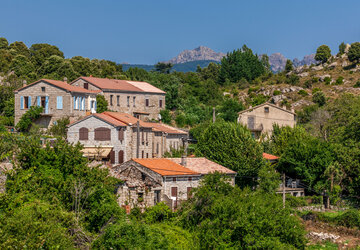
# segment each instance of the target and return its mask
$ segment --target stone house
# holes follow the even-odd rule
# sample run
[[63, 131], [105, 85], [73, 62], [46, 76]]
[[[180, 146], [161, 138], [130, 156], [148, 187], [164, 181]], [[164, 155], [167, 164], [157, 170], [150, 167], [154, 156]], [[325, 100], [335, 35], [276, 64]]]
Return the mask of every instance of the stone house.
[[70, 121], [74, 121], [81, 117], [85, 116], [87, 114], [96, 112], [96, 95], [100, 92], [97, 90], [90, 90], [75, 86], [73, 86], [65, 82], [54, 80], [42, 79], [32, 83], [16, 90], [15, 91], [15, 125], [18, 123], [22, 115], [33, 106], [42, 106], [44, 110], [40, 118], [34, 122], [42, 127], [47, 128], [56, 123], [57, 120], [65, 117], [69, 117]]
[[159, 202], [165, 202], [170, 208], [174, 209], [180, 203], [190, 197], [192, 189], [198, 186], [203, 175], [217, 171], [229, 175], [231, 179], [231, 184], [235, 186], [235, 180], [236, 172], [230, 170], [222, 166], [204, 158], [187, 158], [183, 157], [174, 159], [170, 158], [150, 159], [133, 159], [115, 167], [110, 170], [111, 174], [115, 177], [124, 181], [124, 185], [120, 186], [117, 192], [119, 205], [130, 205], [130, 207], [138, 206], [142, 208], [153, 206]]
[[280, 126], [287, 126], [294, 127], [296, 124], [296, 115], [293, 110], [290, 111], [288, 110], [270, 103], [265, 103], [254, 107], [250, 107], [249, 109], [242, 111], [238, 113], [238, 122], [248, 127], [252, 134], [254, 138], [259, 139], [262, 134], [267, 134], [269, 137], [272, 133], [274, 123]]
[[95, 158], [99, 160], [109, 161], [112, 164], [120, 164], [133, 158], [150, 158], [161, 157], [165, 152], [169, 150], [169, 145], [174, 145], [178, 147], [182, 146], [183, 141], [188, 137], [187, 133], [181, 130], [163, 124], [146, 122], [140, 120], [126, 113], [108, 112], [104, 112], [100, 114], [93, 114], [86, 117], [73, 123], [68, 125], [67, 140], [71, 143], [75, 143], [79, 142], [84, 145], [84, 155], [90, 158]]
[[160, 110], [165, 109], [165, 92], [157, 88], [146, 82], [113, 79], [90, 77], [80, 77], [69, 84], [94, 91], [101, 91], [109, 105], [109, 109], [115, 112], [127, 113], [142, 120], [158, 120], [159, 116]]

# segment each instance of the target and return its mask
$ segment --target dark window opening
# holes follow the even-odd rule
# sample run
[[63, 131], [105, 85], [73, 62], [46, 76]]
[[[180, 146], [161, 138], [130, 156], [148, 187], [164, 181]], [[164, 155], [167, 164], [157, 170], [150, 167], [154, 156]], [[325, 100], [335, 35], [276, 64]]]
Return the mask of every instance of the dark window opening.
[[176, 177], [173, 177], [173, 182], [176, 182]]
[[42, 96], [41, 98], [41, 102], [40, 103], [41, 107], [45, 108], [46, 104], [46, 97]]
[[133, 107], [135, 107], [136, 103], [136, 97], [133, 97]]
[[177, 187], [172, 187], [171, 190], [171, 196], [173, 197], [177, 197], [178, 192]]
[[29, 97], [28, 96], [24, 96], [24, 108], [27, 109], [29, 108], [29, 104], [28, 106], [29, 102]]
[[83, 127], [84, 128], [80, 128], [79, 131], [79, 140], [88, 140], [88, 129]]
[[88, 89], [88, 83], [86, 82], [84, 82], [84, 88], [87, 89]]
[[45, 92], [45, 87], [41, 87], [41, 91], [44, 92]]
[[113, 95], [110, 95], [110, 105], [113, 106]]
[[148, 107], [149, 105], [149, 99], [146, 99], [145, 102], [145, 106]]
[[161, 109], [163, 105], [162, 100], [159, 100], [159, 106]]
[[127, 107], [130, 107], [130, 96], [127, 96]]
[[117, 106], [120, 106], [120, 96], [117, 96]]
[[269, 107], [264, 107], [264, 111], [265, 113], [269, 113]]

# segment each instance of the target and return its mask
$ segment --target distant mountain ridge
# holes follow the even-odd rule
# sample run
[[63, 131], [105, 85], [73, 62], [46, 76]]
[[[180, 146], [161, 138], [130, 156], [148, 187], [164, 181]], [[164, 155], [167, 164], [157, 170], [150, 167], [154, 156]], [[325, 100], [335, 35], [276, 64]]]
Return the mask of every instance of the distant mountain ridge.
[[227, 54], [225, 54], [221, 52], [216, 52], [213, 50], [207, 47], [203, 46], [200, 46], [192, 50], [185, 50], [183, 51], [175, 57], [166, 62], [170, 63], [175, 64], [191, 62], [192, 61], [201, 61], [205, 60], [210, 61], [221, 61], [221, 59]]
[[[164, 61], [173, 64], [173, 70], [183, 72], [195, 72], [198, 64], [201, 67], [206, 67], [211, 62], [220, 62], [221, 60], [227, 54], [220, 52], [216, 52], [208, 47], [200, 46], [192, 50], [185, 50], [180, 53], [168, 61]], [[287, 59], [285, 56], [280, 53], [274, 53], [269, 56], [269, 61], [272, 72], [278, 72], [284, 70]], [[306, 65], [316, 64], [316, 60], [314, 58], [315, 54], [305, 55], [302, 61], [296, 58], [292, 60], [294, 67]], [[135, 67], [142, 68], [149, 71], [154, 69], [154, 65], [134, 64], [123, 64], [123, 69], [126, 70], [129, 68]]]

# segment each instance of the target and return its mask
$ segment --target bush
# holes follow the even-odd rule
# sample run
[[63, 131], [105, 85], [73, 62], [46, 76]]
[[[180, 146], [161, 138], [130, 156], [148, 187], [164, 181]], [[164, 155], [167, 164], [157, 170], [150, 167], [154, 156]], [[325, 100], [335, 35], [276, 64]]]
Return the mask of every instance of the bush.
[[172, 119], [170, 111], [171, 110], [165, 109], [160, 111], [161, 119], [162, 122], [168, 124], [170, 124]]
[[282, 92], [278, 90], [274, 90], [273, 92], [273, 96], [281, 95], [282, 93]]
[[339, 76], [336, 81], [335, 83], [336, 85], [340, 85], [343, 84], [344, 78], [341, 76]]
[[327, 62], [328, 60], [331, 56], [331, 52], [330, 48], [326, 45], [321, 45], [317, 50], [315, 56], [315, 60], [319, 61], [323, 63]]
[[325, 85], [329, 85], [331, 82], [331, 78], [329, 77], [325, 77], [324, 80]]
[[360, 88], [360, 81], [359, 79], [353, 87], [356, 88]]
[[309, 89], [310, 88], [311, 88], [313, 83], [311, 82], [313, 81], [308, 80], [306, 82], [305, 80], [304, 86]]
[[286, 203], [285, 201], [286, 206], [294, 208], [297, 207], [301, 207], [306, 206], [309, 204], [306, 201], [306, 197], [297, 197], [290, 195], [286, 195]]
[[40, 117], [42, 112], [43, 112], [43, 107], [35, 106], [31, 106], [29, 110], [20, 118], [20, 120], [16, 126], [16, 129], [21, 132], [28, 132], [33, 122]]
[[356, 228], [355, 227], [360, 229], [360, 214], [359, 210], [353, 209], [349, 210], [348, 210], [342, 214], [341, 213], [338, 217], [337, 224], [343, 226], [352, 228]]
[[286, 82], [291, 85], [297, 85], [299, 82], [300, 78], [299, 76], [295, 74], [291, 74], [287, 79]]
[[313, 88], [312, 91], [313, 96], [316, 92], [318, 92], [322, 90], [319, 88]]
[[161, 202], [154, 206], [146, 209], [145, 213], [144, 214], [145, 220], [146, 222], [151, 224], [152, 223], [160, 222], [164, 221], [168, 221], [173, 215], [172, 211], [170, 209], [165, 203]]
[[301, 90], [297, 93], [300, 95], [304, 97], [308, 95], [308, 94], [305, 90]]
[[314, 103], [319, 104], [317, 105], [321, 106], [325, 105], [326, 101], [326, 98], [323, 92], [321, 91], [319, 91], [314, 94], [312, 99]]

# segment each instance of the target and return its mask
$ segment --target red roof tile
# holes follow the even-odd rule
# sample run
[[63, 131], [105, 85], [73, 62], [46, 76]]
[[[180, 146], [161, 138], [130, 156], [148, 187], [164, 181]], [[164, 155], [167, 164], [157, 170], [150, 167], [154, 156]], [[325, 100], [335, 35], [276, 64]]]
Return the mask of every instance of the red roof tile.
[[263, 153], [263, 158], [267, 160], [276, 160], [280, 158], [277, 156], [265, 153]]
[[127, 124], [111, 117], [111, 116], [106, 115], [102, 113], [94, 113], [96, 114], [92, 114], [96, 117], [98, 117], [98, 118], [103, 120], [115, 126], [127, 126]]
[[90, 83], [103, 90], [105, 89], [108, 90], [114, 90], [130, 92], [139, 92], [154, 93], [158, 93], [165, 94], [165, 92], [161, 90], [146, 82], [141, 82], [124, 80], [112, 79], [103, 78], [89, 77], [81, 77], [70, 83], [72, 84], [78, 80], [78, 79], [82, 79]]
[[142, 127], [152, 128], [150, 124], [146, 122], [144, 122], [126, 113], [114, 112], [106, 111], [101, 114], [103, 114], [107, 116], [109, 116], [122, 122], [127, 124], [128, 125], [136, 125], [137, 121], [139, 121], [139, 125]]
[[164, 132], [170, 134], [186, 134], [188, 133], [184, 131], [170, 126], [162, 123], [154, 123], [150, 122], [147, 124], [152, 127], [154, 131], [159, 131]]
[[150, 169], [155, 172], [163, 176], [168, 176], [187, 175], [199, 175], [199, 173], [193, 171], [172, 161], [168, 159], [160, 158], [153, 158], [151, 159], [131, 159], [134, 161], [145, 167]]
[[62, 81], [47, 79], [41, 79], [28, 85], [22, 87], [14, 91], [16, 91], [16, 92], [31, 86], [36, 84], [42, 81], [68, 91], [70, 92], [85, 93], [98, 93], [102, 91], [95, 91], [89, 90], [76, 86], [74, 86]]
[[[236, 174], [236, 172], [229, 169], [221, 165], [207, 159], [203, 157], [191, 158], [187, 157], [186, 160], [186, 168], [187, 168], [195, 172], [197, 172], [203, 174], [207, 174], [215, 172], [218, 172], [226, 174]], [[181, 163], [181, 158], [165, 158], [179, 164]]]

